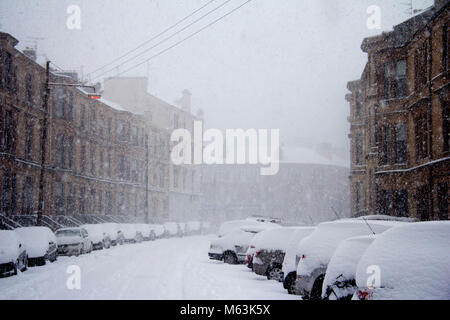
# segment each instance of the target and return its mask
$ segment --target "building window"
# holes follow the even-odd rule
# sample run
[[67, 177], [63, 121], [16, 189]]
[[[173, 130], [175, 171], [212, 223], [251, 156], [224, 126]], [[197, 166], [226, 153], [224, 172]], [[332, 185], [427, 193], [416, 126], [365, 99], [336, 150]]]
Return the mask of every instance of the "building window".
[[361, 182], [357, 182], [355, 185], [355, 209], [356, 213], [360, 212], [364, 207], [364, 196], [363, 183]]
[[396, 190], [394, 194], [394, 202], [395, 215], [399, 217], [408, 217], [408, 194], [407, 190]]
[[22, 214], [28, 214], [28, 215], [33, 213], [33, 202], [34, 188], [33, 181], [32, 177], [26, 177], [24, 181], [22, 199]]
[[103, 151], [102, 153], [100, 149], [99, 156], [99, 170], [98, 174], [101, 178], [103, 176], [104, 172], [104, 156]]
[[396, 125], [396, 163], [406, 163], [407, 161], [407, 132], [406, 123], [399, 123], [397, 124]]
[[55, 156], [56, 158], [55, 165], [60, 168], [64, 168], [65, 167], [64, 156], [64, 135], [62, 134], [58, 134], [56, 137], [56, 152]]
[[117, 127], [117, 136], [120, 141], [126, 141], [126, 133], [125, 122], [122, 120], [118, 120]]
[[139, 130], [136, 126], [132, 126], [132, 141], [134, 145], [138, 145], [139, 143], [139, 135], [138, 130]]
[[66, 208], [66, 213], [67, 215], [71, 215], [75, 214], [75, 188], [72, 184], [68, 184], [67, 187], [68, 190]]
[[25, 129], [25, 156], [27, 160], [30, 160], [32, 155], [33, 135], [33, 127], [32, 123], [28, 122]]
[[108, 137], [111, 137], [112, 131], [112, 118], [108, 118], [107, 121], [107, 133]]
[[391, 68], [390, 64], [385, 64], [384, 67], [384, 82], [383, 80], [384, 86], [383, 90], [384, 92], [384, 99], [388, 99], [390, 98], [391, 84]]
[[362, 113], [363, 105], [363, 97], [360, 91], [358, 91], [356, 92], [355, 103], [355, 116], [357, 117], [361, 117]]
[[362, 165], [363, 161], [363, 137], [361, 133], [357, 133], [355, 139], [355, 164], [358, 165]]
[[79, 211], [81, 215], [87, 214], [86, 213], [86, 195], [86, 191], [85, 187], [80, 187], [79, 192]]
[[103, 114], [100, 114], [98, 124], [99, 135], [102, 136], [104, 135], [104, 121]]
[[80, 169], [82, 173], [84, 173], [86, 169], [86, 147], [84, 144], [82, 147], [81, 145], [80, 156]]
[[68, 103], [67, 116], [67, 120], [69, 121], [73, 121], [74, 117], [73, 118], [74, 102], [74, 97], [72, 92], [69, 92], [68, 97]]
[[2, 213], [6, 215], [10, 214], [11, 210], [11, 176], [9, 171], [5, 170], [3, 171], [2, 192]]
[[442, 129], [443, 135], [443, 148], [444, 152], [446, 152], [450, 151], [450, 109], [448, 101], [444, 101], [442, 102], [443, 108], [443, 131]]
[[395, 69], [395, 97], [398, 98], [405, 97], [407, 92], [406, 70], [407, 67], [406, 60], [400, 60], [396, 62]]
[[97, 198], [98, 202], [97, 209], [97, 214], [98, 214], [102, 215], [103, 213], [103, 193], [100, 189], [98, 192]]
[[26, 77], [26, 99], [27, 103], [32, 104], [33, 102], [33, 80], [31, 74], [27, 74]]
[[448, 193], [448, 184], [446, 182], [438, 184], [437, 189], [437, 196], [438, 212], [438, 216], [439, 220], [448, 220], [448, 198], [449, 200]]
[[419, 188], [416, 190], [416, 206], [417, 214], [421, 221], [426, 221], [430, 220], [429, 195], [429, 190], [428, 186], [424, 186]]
[[62, 182], [56, 182], [55, 185], [55, 210], [56, 214], [64, 214], [64, 186]]
[[86, 125], [85, 121], [86, 117], [86, 107], [85, 105], [81, 105], [80, 108], [80, 127], [83, 131], [84, 130], [86, 129]]
[[112, 193], [109, 191], [107, 191], [106, 194], [106, 210], [105, 214], [108, 215], [112, 214], [113, 212], [113, 206]]
[[57, 88], [56, 91], [56, 103], [55, 116], [61, 118], [65, 117], [64, 116], [65, 98], [65, 92], [63, 88]]
[[97, 200], [96, 202], [96, 193], [95, 189], [92, 188], [90, 194], [90, 207], [89, 214], [94, 214], [98, 213], [96, 211]]
[[450, 70], [449, 69], [449, 59], [450, 61], [449, 52], [449, 43], [448, 28], [448, 24], [445, 24], [443, 28], [443, 56], [442, 63], [444, 71]]
[[66, 162], [66, 167], [70, 169], [74, 168], [73, 167], [73, 137], [71, 136], [70, 135], [67, 139], [66, 145], [65, 148], [66, 154], [65, 158]]
[[93, 108], [91, 108], [90, 113], [90, 129], [92, 133], [95, 133], [96, 131], [96, 110]]
[[14, 67], [12, 63], [12, 58], [11, 53], [7, 52], [5, 54], [5, 84], [6, 88], [11, 89], [13, 89]]
[[15, 148], [16, 130], [17, 130], [16, 123], [13, 112], [10, 110], [6, 110], [5, 112], [4, 125], [4, 142], [3, 140], [5, 151], [6, 151], [10, 153], [14, 153], [15, 152]]
[[92, 176], [95, 176], [95, 147], [93, 146], [91, 146], [90, 151], [90, 172]]
[[416, 49], [414, 57], [415, 79], [415, 89], [418, 90], [424, 85], [426, 84], [427, 80], [427, 45], [425, 41], [418, 49]]
[[428, 153], [428, 148], [427, 119], [425, 114], [422, 114], [422, 115], [415, 119], [415, 140], [416, 154], [416, 158], [417, 160], [421, 160], [427, 157]]

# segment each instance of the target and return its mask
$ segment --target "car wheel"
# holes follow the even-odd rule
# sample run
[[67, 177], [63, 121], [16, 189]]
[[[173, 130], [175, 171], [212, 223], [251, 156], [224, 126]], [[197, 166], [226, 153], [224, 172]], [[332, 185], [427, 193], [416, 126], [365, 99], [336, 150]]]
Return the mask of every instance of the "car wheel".
[[319, 275], [321, 276], [318, 276], [313, 285], [310, 296], [310, 300], [321, 300], [322, 292], [322, 288], [324, 279], [324, 275]]
[[233, 264], [233, 265], [238, 263], [238, 261], [236, 255], [232, 252], [225, 252], [223, 258], [224, 262], [228, 264]]
[[267, 279], [270, 280], [275, 280], [279, 282], [282, 282], [283, 278], [283, 273], [281, 269], [282, 268], [277, 267], [273, 267], [269, 269], [267, 273]]
[[78, 256], [85, 253], [84, 246], [84, 244], [81, 244], [81, 248], [80, 246], [78, 253], [75, 255]]

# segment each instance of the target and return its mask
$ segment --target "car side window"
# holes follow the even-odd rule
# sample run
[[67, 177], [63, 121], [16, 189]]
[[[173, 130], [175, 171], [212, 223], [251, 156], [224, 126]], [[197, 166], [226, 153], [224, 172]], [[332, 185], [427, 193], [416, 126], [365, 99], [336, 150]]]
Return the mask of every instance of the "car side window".
[[84, 229], [82, 229], [81, 232], [82, 232], [82, 236], [85, 238], [88, 237], [88, 234], [86, 230]]

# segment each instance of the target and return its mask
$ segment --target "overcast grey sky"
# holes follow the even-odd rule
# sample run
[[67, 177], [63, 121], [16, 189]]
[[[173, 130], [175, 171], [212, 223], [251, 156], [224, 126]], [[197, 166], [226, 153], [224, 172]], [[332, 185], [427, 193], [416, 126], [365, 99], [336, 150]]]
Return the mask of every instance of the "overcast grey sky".
[[[188, 88], [193, 94], [194, 109], [203, 108], [207, 127], [230, 128], [280, 128], [283, 142], [304, 141], [315, 143], [327, 142], [348, 151], [348, 105], [345, 99], [347, 81], [359, 78], [367, 58], [359, 48], [364, 37], [379, 34], [381, 30], [369, 30], [366, 26], [368, 5], [377, 5], [381, 8], [382, 30], [386, 30], [408, 18], [405, 0], [254, 0], [238, 11], [179, 46], [126, 75], [149, 75], [149, 92], [171, 103], [177, 99], [184, 88]], [[139, 45], [207, 2], [209, 0], [135, 0], [131, 1], [109, 0], [44, 0], [36, 1], [14, 0], [0, 0], [0, 30], [8, 32], [21, 41], [19, 49], [31, 44], [30, 37], [43, 37], [38, 43], [38, 51], [63, 68], [81, 70], [88, 73]], [[233, 0], [217, 12], [170, 41], [120, 69], [124, 69], [149, 57], [235, 7], [246, 0]], [[67, 7], [72, 4], [80, 5], [81, 13], [81, 30], [70, 30], [66, 27]], [[413, 7], [422, 8], [433, 4], [433, 0], [414, 0]], [[216, 6], [226, 0], [216, 0], [202, 12]]]

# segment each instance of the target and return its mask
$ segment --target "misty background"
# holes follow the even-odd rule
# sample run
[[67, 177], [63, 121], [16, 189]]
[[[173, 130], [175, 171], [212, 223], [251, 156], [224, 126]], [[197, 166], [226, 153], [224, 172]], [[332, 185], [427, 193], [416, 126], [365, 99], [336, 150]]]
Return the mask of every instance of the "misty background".
[[[345, 99], [347, 81], [359, 78], [367, 59], [359, 47], [363, 38], [388, 30], [409, 17], [408, 1], [376, 0], [282, 0], [253, 0], [236, 12], [177, 47], [121, 76], [149, 76], [149, 93], [171, 103], [175, 102], [184, 88], [192, 92], [193, 113], [200, 109], [204, 110], [205, 128], [279, 128], [283, 146], [301, 146], [328, 143], [345, 158], [349, 159], [348, 124], [349, 107]], [[82, 1], [43, 0], [39, 1], [13, 0], [0, 0], [0, 30], [10, 33], [20, 41], [18, 49], [37, 45], [39, 62], [45, 61], [45, 55], [60, 68], [77, 71], [84, 76], [136, 47], [208, 2], [207, 0], [134, 0], [131, 7], [130, 2], [114, 0]], [[96, 80], [101, 81], [104, 76], [114, 76], [175, 43], [244, 2], [244, 0], [232, 0], [228, 4], [165, 43]], [[81, 10], [81, 30], [69, 30], [65, 24], [69, 15], [66, 11], [69, 5], [78, 5]], [[369, 15], [366, 11], [371, 4], [381, 7], [381, 30], [369, 30], [365, 24]], [[416, 0], [411, 2], [414, 10], [431, 6], [433, 0]], [[188, 20], [184, 25], [220, 4], [216, 1]], [[142, 49], [150, 47], [156, 40]], [[97, 71], [91, 78], [101, 73]]]

